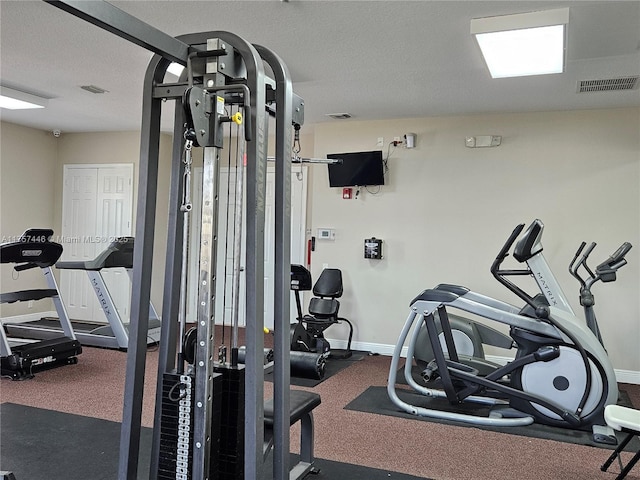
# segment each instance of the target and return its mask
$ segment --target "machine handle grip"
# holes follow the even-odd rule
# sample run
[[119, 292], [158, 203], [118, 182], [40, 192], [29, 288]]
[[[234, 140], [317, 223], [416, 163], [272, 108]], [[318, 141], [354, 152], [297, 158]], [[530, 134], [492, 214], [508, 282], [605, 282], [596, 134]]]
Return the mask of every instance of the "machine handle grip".
[[632, 246], [629, 242], [624, 242], [608, 259], [600, 264], [596, 268], [596, 272], [601, 273], [610, 273], [615, 271], [623, 266], [627, 263], [624, 257], [628, 253]]
[[498, 271], [499, 267], [504, 260], [508, 255], [510, 249], [517, 238], [524, 228], [525, 224], [518, 224], [509, 237], [496, 257], [491, 267], [491, 272], [494, 273]]
[[624, 242], [611, 256], [608, 262], [606, 263], [616, 263], [623, 259], [633, 246], [628, 242]]
[[14, 269], [14, 270], [19, 272], [22, 271], [38, 267], [38, 265], [30, 262], [31, 263], [20, 264], [15, 266]]

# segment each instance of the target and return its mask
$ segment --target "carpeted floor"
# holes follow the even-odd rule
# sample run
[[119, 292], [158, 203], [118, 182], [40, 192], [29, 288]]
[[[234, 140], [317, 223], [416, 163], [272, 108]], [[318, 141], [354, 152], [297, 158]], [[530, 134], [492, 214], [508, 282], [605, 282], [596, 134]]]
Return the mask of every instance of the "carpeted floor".
[[[360, 361], [356, 361], [315, 387], [297, 387], [321, 394], [322, 404], [315, 409], [315, 457], [333, 462], [364, 466], [389, 472], [400, 472], [415, 478], [431, 478], [439, 480], [582, 480], [613, 480], [616, 474], [600, 472], [599, 468], [610, 452], [601, 448], [565, 443], [547, 439], [522, 437], [511, 434], [435, 423], [345, 409], [347, 405], [372, 386], [385, 387], [391, 359], [381, 356], [366, 356]], [[94, 348], [85, 348], [78, 364], [41, 372], [32, 380], [19, 382], [3, 379], [0, 383], [0, 401], [117, 422], [121, 421], [126, 353]], [[143, 424], [148, 427], [152, 424], [157, 361], [157, 352], [148, 352], [144, 397]], [[640, 408], [640, 385], [621, 385], [636, 408]], [[38, 424], [37, 419], [28, 417], [23, 428], [29, 429]], [[631, 480], [640, 480], [640, 470], [637, 466], [627, 478]], [[298, 445], [298, 431], [294, 426], [291, 444]], [[272, 396], [272, 384], [266, 382], [265, 396]], [[86, 456], [81, 461], [92, 464], [100, 459]], [[39, 451], [29, 450], [24, 455], [40, 455]], [[2, 451], [8, 441], [2, 438]], [[82, 439], [76, 439], [76, 445], [83, 445]], [[352, 478], [339, 476], [340, 480]]]

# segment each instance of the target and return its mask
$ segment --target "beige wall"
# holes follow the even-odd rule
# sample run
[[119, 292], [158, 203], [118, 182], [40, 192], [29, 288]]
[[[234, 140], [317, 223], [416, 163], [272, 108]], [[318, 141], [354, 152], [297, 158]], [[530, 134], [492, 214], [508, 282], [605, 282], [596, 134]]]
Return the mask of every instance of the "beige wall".
[[[56, 174], [57, 140], [51, 133], [3, 122], [0, 125], [0, 242], [10, 241], [19, 236], [28, 228], [51, 228], [55, 230], [53, 197], [55, 188], [54, 178]], [[0, 264], [0, 291], [5, 292], [48, 287], [40, 269], [29, 270], [18, 273], [14, 271], [12, 264]], [[49, 300], [35, 301], [31, 310], [21, 303], [0, 305], [0, 314], [4, 317], [27, 313], [32, 313], [52, 310], [54, 304]]]
[[[2, 122], [2, 137], [2, 235], [20, 235], [27, 227], [44, 226], [53, 228], [57, 235], [61, 233], [63, 181], [63, 166], [67, 164], [99, 164], [122, 163], [134, 164], [134, 181], [133, 234], [135, 234], [136, 202], [138, 188], [140, 132], [119, 132], [64, 134], [57, 139], [47, 132], [9, 124]], [[164, 252], [166, 248], [166, 240], [171, 144], [171, 136], [161, 135], [160, 167], [154, 250], [154, 279], [152, 285], [152, 300], [158, 311], [162, 305], [162, 286], [164, 270]], [[36, 288], [42, 288], [46, 285], [40, 271], [21, 272], [19, 282], [12, 281], [12, 267], [2, 265], [2, 291]], [[24, 304], [3, 305], [2, 316], [16, 315], [53, 310], [53, 304], [49, 300], [34, 303], [33, 310]], [[23, 199], [16, 203], [15, 198]]]
[[[107, 132], [105, 133], [88, 133], [66, 134], [59, 139], [54, 202], [55, 222], [57, 229], [61, 229], [62, 218], [63, 166], [69, 164], [102, 164], [123, 163], [134, 164], [133, 217], [132, 233], [135, 237], [136, 212], [139, 178], [140, 132]], [[153, 279], [152, 286], [152, 301], [159, 312], [162, 306], [162, 286], [164, 277], [164, 253], [166, 248], [169, 190], [169, 182], [172, 141], [170, 135], [162, 135], [160, 145], [160, 160], [155, 230]]]
[[[539, 218], [545, 223], [544, 254], [575, 309], [579, 311], [577, 282], [567, 273], [568, 264], [581, 241], [599, 242], [591, 258], [602, 261], [625, 240], [635, 245], [628, 257], [630, 263], [620, 271], [617, 283], [594, 286], [602, 333], [615, 368], [640, 371], [640, 270], [640, 109], [466, 116], [367, 122], [348, 121], [315, 125], [315, 156], [350, 151], [375, 150], [378, 136], [388, 141], [407, 132], [417, 132], [417, 148], [410, 150], [398, 147], [391, 153], [386, 184], [376, 196], [363, 190], [357, 200], [342, 200], [340, 188], [329, 189], [326, 166], [313, 166], [313, 182], [309, 189], [313, 207], [308, 225], [314, 234], [319, 227], [335, 228], [336, 241], [319, 241], [311, 263], [314, 280], [324, 264], [343, 269], [345, 283], [340, 312], [355, 324], [354, 341], [387, 344], [394, 343], [407, 316], [409, 302], [423, 290], [444, 282], [464, 285], [472, 289], [520, 305], [520, 300], [495, 281], [488, 270], [493, 260], [515, 225]], [[464, 137], [485, 134], [502, 135], [502, 145], [497, 148], [465, 148]], [[384, 240], [382, 261], [363, 259], [363, 240], [373, 236]], [[326, 335], [333, 338], [347, 338], [334, 327]]]
[[[632, 109], [429, 118], [368, 122], [351, 121], [322, 124], [303, 129], [303, 156], [323, 157], [328, 153], [375, 149], [378, 136], [388, 141], [407, 132], [417, 132], [417, 149], [396, 148], [390, 155], [387, 183], [376, 196], [363, 189], [358, 200], [342, 201], [340, 189], [329, 189], [325, 164], [309, 166], [308, 230], [314, 235], [319, 226], [336, 229], [336, 241], [318, 241], [312, 260], [313, 279], [317, 279], [323, 264], [343, 269], [345, 286], [340, 312], [355, 324], [354, 342], [393, 346], [407, 314], [409, 301], [422, 290], [443, 282], [463, 284], [475, 290], [515, 303], [520, 302], [493, 279], [488, 269], [500, 247], [515, 225], [539, 218], [545, 223], [544, 253], [575, 309], [579, 311], [576, 282], [565, 270], [580, 241], [598, 241], [593, 260], [604, 259], [625, 240], [635, 245], [616, 283], [594, 287], [602, 332], [615, 368], [640, 372], [640, 299], [640, 261], [640, 109]], [[62, 165], [70, 163], [133, 163], [138, 177], [139, 133], [66, 134], [56, 140], [48, 133], [2, 123], [2, 235], [19, 234], [36, 219], [60, 231], [62, 192]], [[163, 135], [152, 296], [158, 309], [161, 305], [171, 140]], [[502, 134], [503, 142], [499, 148], [471, 149], [464, 147], [465, 135]], [[376, 261], [363, 259], [363, 239], [373, 236], [383, 239], [384, 260]], [[326, 336], [333, 338], [347, 338], [341, 327], [331, 327]], [[15, 203], [13, 199], [31, 193], [23, 202]], [[2, 281], [12, 278], [3, 271]]]

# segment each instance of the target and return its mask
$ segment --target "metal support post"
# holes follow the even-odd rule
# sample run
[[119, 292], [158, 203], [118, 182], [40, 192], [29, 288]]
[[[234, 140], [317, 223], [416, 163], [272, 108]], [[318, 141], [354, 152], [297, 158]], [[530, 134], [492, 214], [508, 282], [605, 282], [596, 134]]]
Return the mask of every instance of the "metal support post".
[[292, 91], [292, 85], [287, 67], [272, 51], [260, 46], [255, 46], [261, 56], [272, 69], [276, 82], [276, 155], [275, 196], [275, 261], [274, 284], [274, 322], [276, 326], [274, 334], [274, 435], [273, 479], [289, 479], [290, 426], [289, 421], [290, 401], [289, 397], [290, 373], [290, 341], [289, 334], [290, 312], [289, 294], [290, 274], [291, 204], [290, 200], [291, 184]]
[[[167, 235], [167, 249], [166, 254], [162, 317], [164, 321], [162, 325], [158, 359], [157, 384], [154, 417], [154, 425], [160, 425], [162, 414], [162, 392], [163, 376], [166, 372], [170, 372], [175, 368], [176, 348], [178, 328], [177, 319], [178, 315], [180, 288], [180, 273], [182, 264], [186, 259], [182, 258], [182, 236], [178, 233], [182, 231], [183, 217], [180, 213], [180, 200], [182, 196], [182, 187], [183, 163], [181, 159], [183, 144], [182, 126], [184, 122], [184, 116], [181, 98], [176, 98], [175, 102], [174, 123], [174, 140], [172, 150], [172, 155]], [[150, 480], [155, 480], [157, 477], [160, 446], [160, 428], [153, 431], [150, 473]]]
[[120, 460], [118, 474], [120, 480], [137, 480], [137, 472], [141, 426], [142, 404], [147, 343], [154, 234], [158, 169], [161, 106], [163, 101], [152, 96], [152, 85], [161, 81], [169, 64], [167, 59], [155, 56], [149, 65], [145, 78], [145, 94], [143, 98], [143, 115], [140, 152], [136, 234], [131, 311], [122, 425], [120, 443]]

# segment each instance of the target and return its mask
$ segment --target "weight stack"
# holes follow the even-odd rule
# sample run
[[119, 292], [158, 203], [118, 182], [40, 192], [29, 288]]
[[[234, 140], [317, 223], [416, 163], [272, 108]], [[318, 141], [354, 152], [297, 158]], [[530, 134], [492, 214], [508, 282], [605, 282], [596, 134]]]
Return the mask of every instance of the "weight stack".
[[213, 371], [221, 375], [221, 380], [220, 437], [219, 459], [218, 464], [219, 480], [244, 480], [244, 446], [245, 370], [244, 364], [235, 367], [225, 364], [215, 364]]
[[[167, 373], [163, 374], [160, 445], [157, 480], [197, 480], [192, 478], [193, 446], [193, 431], [195, 388], [195, 376], [186, 374]], [[219, 447], [220, 443], [220, 414], [222, 387], [222, 376], [213, 374], [213, 384], [210, 465], [210, 480], [218, 480]], [[190, 386], [190, 393], [186, 393], [180, 383]]]

